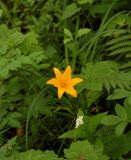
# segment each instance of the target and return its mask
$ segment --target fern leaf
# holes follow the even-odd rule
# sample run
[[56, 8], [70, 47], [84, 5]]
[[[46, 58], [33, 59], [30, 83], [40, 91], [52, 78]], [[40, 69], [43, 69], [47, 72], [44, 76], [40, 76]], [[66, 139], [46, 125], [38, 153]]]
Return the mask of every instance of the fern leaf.
[[131, 58], [131, 52], [126, 54], [126, 58]]
[[109, 54], [110, 56], [124, 53], [129, 52], [131, 52], [131, 47], [125, 47], [123, 48], [119, 48], [113, 51]]
[[118, 42], [127, 40], [131, 39], [131, 34], [127, 35], [125, 35], [118, 37], [114, 39], [112, 39], [107, 43], [105, 44], [107, 45], [111, 45], [115, 43], [119, 43]]
[[114, 50], [118, 48], [127, 46], [131, 46], [131, 41], [123, 41], [117, 44], [115, 44], [107, 48], [107, 50]]
[[118, 67], [117, 64], [109, 61], [101, 61], [103, 62], [98, 62], [94, 64], [90, 63], [87, 64], [86, 70], [84, 70], [85, 78], [87, 78], [87, 89], [96, 90], [102, 90], [104, 86], [105, 88], [109, 93], [111, 87], [115, 88], [114, 89], [118, 87], [124, 89], [122, 88], [126, 88], [129, 89], [131, 84], [131, 72], [127, 72], [125, 73], [121, 71], [121, 72], [117, 69], [119, 69], [119, 65]]
[[120, 35], [128, 33], [131, 33], [126, 29], [122, 29], [114, 30], [116, 29], [112, 30], [108, 30], [103, 32], [103, 36], [109, 36]]

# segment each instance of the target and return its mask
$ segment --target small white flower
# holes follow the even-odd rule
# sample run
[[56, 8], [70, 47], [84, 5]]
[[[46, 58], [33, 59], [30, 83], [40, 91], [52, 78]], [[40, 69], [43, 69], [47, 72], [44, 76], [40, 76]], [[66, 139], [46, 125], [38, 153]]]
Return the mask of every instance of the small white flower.
[[76, 120], [76, 124], [75, 128], [79, 128], [78, 127], [83, 124], [83, 116], [78, 116]]

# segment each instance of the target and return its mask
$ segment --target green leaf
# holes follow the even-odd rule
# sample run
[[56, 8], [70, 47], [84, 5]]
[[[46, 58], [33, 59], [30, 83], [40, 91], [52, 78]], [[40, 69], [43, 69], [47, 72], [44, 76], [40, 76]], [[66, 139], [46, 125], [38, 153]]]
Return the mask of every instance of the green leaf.
[[45, 54], [46, 56], [50, 58], [53, 58], [54, 56], [57, 52], [57, 50], [52, 46], [50, 46], [46, 49]]
[[73, 36], [69, 29], [65, 28], [64, 29], [64, 34], [72, 39], [73, 39]]
[[84, 35], [88, 34], [91, 30], [87, 28], [80, 28], [77, 33], [77, 38], [79, 38]]
[[119, 116], [111, 115], [107, 115], [109, 116], [104, 117], [101, 122], [102, 124], [107, 125], [115, 125], [121, 122], [121, 118], [117, 117]]
[[77, 0], [80, 5], [82, 5], [87, 3], [91, 3], [95, 0]]
[[115, 110], [117, 114], [123, 121], [126, 120], [127, 120], [127, 114], [125, 108], [118, 104], [116, 104]]
[[79, 141], [72, 143], [69, 149], [65, 149], [64, 152], [67, 159], [72, 160], [78, 160], [82, 159], [89, 160], [87, 159], [92, 160], [97, 160], [99, 159], [92, 145], [86, 140], [87, 141]]
[[66, 39], [65, 38], [63, 42], [65, 43], [63, 44], [66, 44], [71, 41], [71, 38], [67, 38]]
[[102, 150], [103, 146], [103, 144], [102, 146], [99, 142], [99, 147], [102, 147], [101, 149], [96, 146], [95, 147], [92, 145], [86, 140], [85, 141], [81, 141], [73, 142], [70, 147], [69, 149], [65, 149], [64, 151], [65, 155], [66, 158], [70, 160], [109, 160], [109, 158], [105, 155], [103, 155], [103, 148]]
[[128, 123], [129, 122], [122, 122], [116, 126], [115, 130], [115, 134], [118, 136], [120, 136], [124, 131]]
[[104, 149], [105, 153], [111, 157], [113, 159], [117, 159], [123, 155], [126, 155], [131, 149], [131, 136], [126, 136], [128, 135], [124, 134], [119, 136], [114, 135], [110, 135], [109, 137], [109, 135], [105, 137], [103, 137]]
[[88, 136], [85, 130], [80, 126], [80, 127], [66, 132], [61, 135], [60, 138], [84, 138], [88, 137]]
[[106, 116], [106, 113], [100, 113], [100, 114], [90, 117], [86, 116], [82, 116], [84, 117], [83, 121], [85, 122], [77, 128], [74, 129], [70, 131], [68, 131], [61, 135], [60, 138], [87, 138], [87, 136], [89, 140], [93, 135], [97, 127], [100, 123], [102, 119]]
[[100, 123], [103, 118], [107, 116], [105, 115], [108, 113], [100, 113], [91, 117], [89, 117], [89, 119], [87, 123], [84, 125], [87, 126], [86, 129], [85, 129], [90, 136], [91, 138], [94, 133], [97, 127]]
[[[0, 149], [0, 159], [3, 160], [9, 160], [7, 159], [3, 159], [6, 158], [7, 154], [9, 156], [11, 153], [13, 149], [15, 151], [16, 148], [15, 147], [17, 143], [16, 140], [17, 142], [17, 137], [15, 137], [11, 138], [10, 140], [8, 140], [7, 144], [4, 144]], [[13, 160], [12, 158], [11, 160]]]
[[6, 86], [7, 85], [2, 84], [0, 87], [0, 96], [1, 96], [7, 91]]
[[124, 26], [124, 24], [127, 18], [127, 15], [126, 14], [122, 14], [118, 16], [115, 21], [118, 25], [123, 26]]
[[27, 152], [17, 153], [16, 153], [15, 157], [17, 157], [17, 159], [24, 160], [48, 160], [46, 159], [51, 160], [64, 160], [62, 158], [58, 158], [58, 156], [52, 151], [47, 151], [43, 152], [39, 150], [28, 150]]
[[20, 122], [17, 120], [22, 117], [22, 114], [18, 112], [11, 112], [13, 113], [9, 113], [7, 114], [8, 124], [13, 127], [20, 128], [21, 126]]
[[96, 150], [98, 155], [101, 155], [103, 153], [104, 147], [102, 141], [98, 139], [97, 141], [96, 139], [95, 145], [96, 146], [94, 146]]
[[114, 90], [113, 94], [109, 95], [107, 98], [108, 100], [121, 99], [127, 97], [131, 94], [131, 92], [124, 89], [117, 89], [115, 90]]
[[129, 96], [125, 101], [124, 106], [127, 114], [127, 118], [130, 123], [131, 123], [131, 102], [130, 104], [131, 100], [131, 96]]
[[0, 39], [0, 56], [2, 53], [2, 55], [6, 53], [8, 48], [7, 42]]
[[131, 74], [127, 72], [126, 73], [118, 71], [119, 68], [117, 63], [109, 61], [102, 61], [100, 62], [93, 63], [89, 62], [86, 64], [86, 68], [83, 70], [85, 78], [86, 80], [87, 78], [87, 84], [85, 80], [85, 82], [87, 89], [98, 90], [102, 90], [104, 86], [108, 91], [109, 91], [111, 87], [118, 86], [123, 89], [125, 86], [129, 88], [131, 83]]
[[80, 8], [77, 7], [76, 3], [71, 3], [70, 5], [66, 6], [66, 7], [63, 13], [62, 18], [63, 20], [72, 16], [81, 10], [80, 9]]
[[7, 125], [8, 121], [8, 119], [6, 118], [2, 118], [2, 121], [0, 123], [0, 130], [1, 130]]
[[14, 47], [20, 45], [25, 39], [27, 37], [20, 32], [14, 32], [11, 36], [10, 34], [9, 43], [13, 45]]

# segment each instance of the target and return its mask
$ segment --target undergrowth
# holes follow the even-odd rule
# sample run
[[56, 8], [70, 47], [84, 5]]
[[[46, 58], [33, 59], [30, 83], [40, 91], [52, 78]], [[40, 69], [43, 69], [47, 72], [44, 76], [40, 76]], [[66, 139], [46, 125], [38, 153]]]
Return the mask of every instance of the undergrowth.
[[[131, 133], [130, 129], [131, 117], [131, 39], [131, 23], [130, 0], [123, 1], [119, 0], [77, 0], [73, 1], [65, 0], [46, 0], [16, 0], [4, 1], [0, 0], [0, 160], [60, 160], [130, 160], [131, 154]], [[55, 87], [46, 84], [54, 77], [54, 71], [56, 76], [52, 83]], [[66, 67], [72, 69], [72, 78], [69, 72], [65, 73]], [[65, 86], [62, 89], [61, 84]]]

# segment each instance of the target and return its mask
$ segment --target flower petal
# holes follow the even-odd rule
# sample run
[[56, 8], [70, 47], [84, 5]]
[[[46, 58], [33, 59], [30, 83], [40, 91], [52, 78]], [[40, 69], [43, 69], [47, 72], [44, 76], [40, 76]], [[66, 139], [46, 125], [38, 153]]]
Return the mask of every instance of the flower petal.
[[64, 91], [67, 93], [73, 96], [73, 97], [77, 97], [77, 92], [73, 87], [69, 87]]
[[65, 70], [63, 74], [63, 79], [67, 80], [71, 79], [71, 67], [72, 66], [68, 65]]
[[58, 98], [60, 99], [64, 93], [64, 90], [60, 87], [58, 87]]
[[83, 81], [83, 79], [79, 78], [75, 78], [71, 79], [71, 85], [74, 86], [79, 83]]
[[55, 86], [56, 87], [60, 86], [59, 85], [59, 83], [57, 79], [55, 78], [53, 78], [49, 80], [48, 79], [47, 84], [51, 84]]
[[61, 81], [62, 79], [62, 74], [59, 69], [58, 69], [54, 67], [53, 69], [55, 73], [56, 77], [57, 80]]

